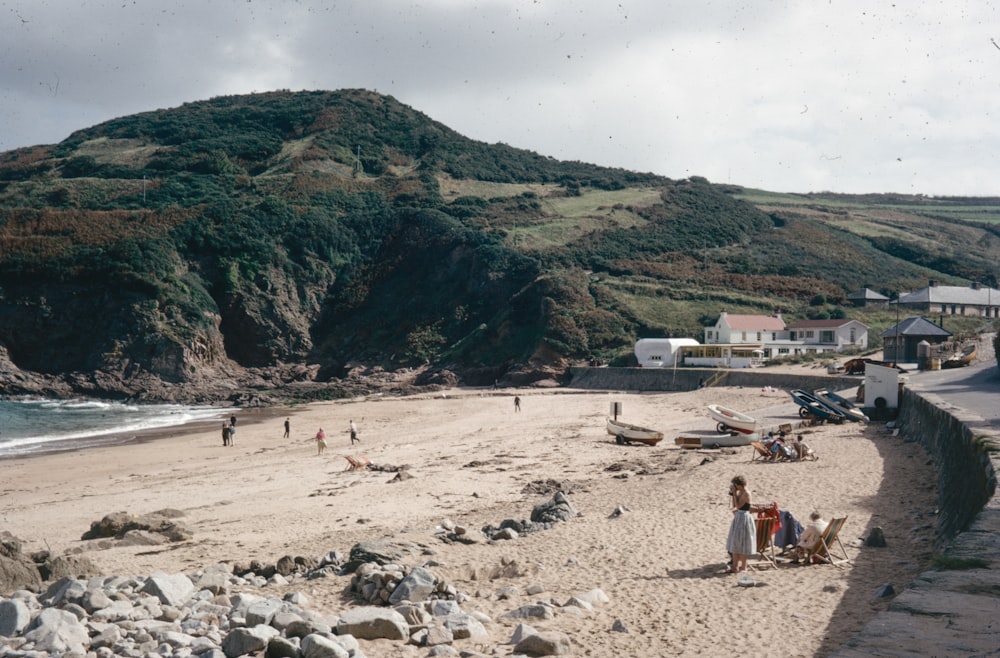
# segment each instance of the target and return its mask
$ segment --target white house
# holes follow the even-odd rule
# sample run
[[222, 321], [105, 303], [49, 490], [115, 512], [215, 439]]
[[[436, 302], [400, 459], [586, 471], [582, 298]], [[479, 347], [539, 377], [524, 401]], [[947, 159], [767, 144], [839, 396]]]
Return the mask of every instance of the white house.
[[682, 347], [681, 363], [690, 366], [721, 366], [739, 368], [758, 365], [771, 358], [801, 354], [840, 351], [850, 348], [862, 350], [867, 348], [867, 327], [858, 321], [849, 319], [825, 320], [805, 320], [786, 325], [779, 313], [773, 316], [729, 314], [723, 310], [714, 326], [705, 329], [705, 341], [703, 345]]
[[842, 319], [806, 320], [794, 322], [786, 326], [786, 330], [788, 341], [803, 350], [810, 352], [821, 352], [833, 350], [838, 352], [848, 349], [858, 349], [862, 350], [867, 348], [868, 327], [857, 320], [844, 318]]
[[705, 344], [758, 344], [777, 340], [786, 327], [780, 313], [773, 316], [734, 314], [729, 314], [723, 310], [714, 326], [705, 329]]
[[640, 367], [671, 367], [677, 365], [676, 359], [680, 354], [680, 348], [686, 346], [695, 346], [699, 344], [697, 340], [690, 338], [647, 338], [636, 341], [634, 352]]

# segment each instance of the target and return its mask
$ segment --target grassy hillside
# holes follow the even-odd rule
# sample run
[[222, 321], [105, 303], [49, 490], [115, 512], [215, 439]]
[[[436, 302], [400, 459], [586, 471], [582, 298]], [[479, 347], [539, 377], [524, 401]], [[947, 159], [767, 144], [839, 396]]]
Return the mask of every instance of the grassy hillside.
[[[0, 153], [0, 354], [21, 370], [86, 379], [95, 389], [135, 390], [127, 384], [148, 375], [173, 383], [222, 374], [246, 382], [268, 368], [283, 377], [334, 379], [355, 361], [394, 368], [428, 363], [447, 366], [486, 380], [513, 368], [619, 356], [640, 336], [694, 336], [720, 312], [775, 312], [790, 318], [845, 315], [844, 294], [866, 285], [887, 293], [921, 287], [932, 277], [947, 283], [996, 282], [998, 200], [889, 196], [790, 195], [716, 185], [697, 177], [681, 181], [576, 162], [560, 162], [528, 151], [474, 142], [389, 97], [358, 89], [336, 92], [284, 92], [219, 98], [117, 119], [75, 133], [61, 143]], [[891, 320], [877, 313], [860, 318], [877, 328]]]

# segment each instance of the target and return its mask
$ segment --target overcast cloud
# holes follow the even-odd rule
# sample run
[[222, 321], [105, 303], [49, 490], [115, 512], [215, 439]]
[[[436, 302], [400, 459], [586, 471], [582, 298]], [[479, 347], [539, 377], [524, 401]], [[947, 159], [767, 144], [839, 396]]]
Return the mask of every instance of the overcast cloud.
[[223, 95], [275, 90], [364, 88], [386, 93], [471, 138], [529, 149], [541, 154], [681, 178], [693, 176], [778, 191], [897, 192], [943, 195], [1000, 195], [1000, 20], [995, 2], [919, 1], [609, 0], [286, 0], [159, 0], [0, 0], [0, 150], [60, 141], [74, 131], [116, 117]]

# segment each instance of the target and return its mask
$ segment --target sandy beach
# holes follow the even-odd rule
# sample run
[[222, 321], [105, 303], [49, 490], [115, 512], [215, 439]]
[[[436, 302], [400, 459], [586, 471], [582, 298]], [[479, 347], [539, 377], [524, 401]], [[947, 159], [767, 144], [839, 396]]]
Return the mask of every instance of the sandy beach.
[[[934, 469], [923, 449], [875, 423], [799, 428], [820, 458], [815, 462], [770, 464], [751, 460], [752, 449], [681, 450], [672, 443], [679, 431], [714, 428], [704, 406], [714, 402], [755, 415], [766, 429], [801, 421], [786, 392], [721, 387], [682, 393], [601, 393], [559, 389], [454, 390], [405, 398], [376, 397], [241, 414], [235, 447], [223, 448], [219, 430], [189, 433], [127, 445], [0, 461], [4, 529], [26, 541], [26, 551], [83, 552], [107, 574], [136, 575], [195, 570], [220, 561], [273, 563], [284, 555], [318, 556], [334, 549], [346, 554], [357, 541], [385, 536], [416, 543], [425, 549], [408, 564], [436, 563], [431, 569], [471, 598], [461, 607], [491, 616], [490, 642], [455, 646], [506, 656], [515, 623], [499, 619], [504, 612], [544, 598], [562, 602], [574, 595], [601, 587], [611, 601], [581, 615], [560, 613], [534, 627], [568, 633], [578, 656], [771, 655], [823, 656], [841, 644], [889, 603], [874, 594], [885, 582], [900, 590], [930, 562], [937, 500]], [[853, 565], [786, 565], [753, 571], [756, 587], [741, 587], [725, 570], [730, 478], [745, 475], [754, 503], [776, 502], [804, 524], [814, 508], [826, 518], [848, 516], [842, 537]], [[181, 510], [194, 538], [177, 544], [106, 548], [79, 539], [91, 523], [112, 512], [148, 513], [167, 507]], [[462, 545], [441, 542], [433, 533], [445, 518], [474, 529], [529, 517], [533, 506], [552, 497], [542, 482], [557, 480], [581, 516], [547, 530], [492, 544]], [[612, 401], [622, 402], [622, 420], [662, 430], [668, 437], [657, 446], [618, 446], [604, 428]], [[310, 597], [310, 608], [334, 615], [349, 606], [344, 594], [348, 576], [292, 583]], [[345, 455], [363, 455], [378, 464], [407, 465], [413, 479], [391, 483], [394, 473], [346, 470]], [[427, 649], [381, 640], [361, 643], [369, 656], [425, 656]], [[883, 528], [888, 547], [867, 549], [859, 542], [876, 526]], [[327, 431], [329, 448], [319, 457], [312, 437], [320, 426]], [[362, 442], [352, 447], [347, 432], [351, 418], [360, 425]], [[505, 600], [490, 595], [508, 586], [519, 593]], [[291, 418], [291, 438], [282, 438], [284, 417]], [[503, 577], [484, 577], [507, 563]], [[521, 397], [521, 412], [514, 412], [514, 395]], [[617, 619], [627, 632], [611, 631]], [[629, 511], [612, 518], [619, 504]], [[532, 584], [544, 591], [529, 596]]]

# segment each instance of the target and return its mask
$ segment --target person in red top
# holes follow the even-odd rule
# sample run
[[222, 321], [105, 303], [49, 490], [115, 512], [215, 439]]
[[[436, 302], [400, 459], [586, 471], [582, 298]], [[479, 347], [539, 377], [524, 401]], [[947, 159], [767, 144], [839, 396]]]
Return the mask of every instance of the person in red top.
[[322, 455], [326, 447], [326, 436], [325, 431], [320, 427], [317, 433], [314, 438], [316, 442], [317, 446], [317, 455]]

